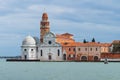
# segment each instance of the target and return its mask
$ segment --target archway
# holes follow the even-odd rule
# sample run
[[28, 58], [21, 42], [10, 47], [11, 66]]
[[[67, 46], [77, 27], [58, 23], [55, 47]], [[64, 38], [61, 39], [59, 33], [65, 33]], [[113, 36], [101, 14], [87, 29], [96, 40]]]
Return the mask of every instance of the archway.
[[50, 61], [52, 58], [52, 56], [50, 55], [48, 57]]
[[94, 61], [98, 61], [99, 60], [98, 56], [95, 56], [94, 59]]
[[81, 61], [87, 61], [87, 57], [86, 56], [82, 56], [81, 59]]

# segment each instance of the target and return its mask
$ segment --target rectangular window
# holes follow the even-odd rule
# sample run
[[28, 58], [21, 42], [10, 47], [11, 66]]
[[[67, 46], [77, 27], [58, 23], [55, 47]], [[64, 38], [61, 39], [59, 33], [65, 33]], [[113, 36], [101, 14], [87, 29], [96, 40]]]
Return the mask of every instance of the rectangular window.
[[75, 59], [75, 54], [73, 56]]
[[58, 56], [60, 56], [60, 50], [58, 48]]
[[96, 51], [98, 51], [98, 48], [96, 48]]
[[37, 53], [38, 51], [38, 46], [36, 49]]
[[69, 54], [69, 59], [71, 57]]
[[78, 48], [78, 52], [79, 51], [82, 49]]
[[92, 51], [92, 48], [90, 48], [90, 51]]
[[75, 48], [73, 48], [73, 51], [75, 51]]
[[87, 51], [87, 48], [85, 48], [85, 51]]
[[70, 47], [69, 50], [70, 51], [71, 51]]
[[43, 55], [43, 51], [41, 49], [41, 57]]
[[73, 54], [71, 54], [71, 59], [73, 56]]

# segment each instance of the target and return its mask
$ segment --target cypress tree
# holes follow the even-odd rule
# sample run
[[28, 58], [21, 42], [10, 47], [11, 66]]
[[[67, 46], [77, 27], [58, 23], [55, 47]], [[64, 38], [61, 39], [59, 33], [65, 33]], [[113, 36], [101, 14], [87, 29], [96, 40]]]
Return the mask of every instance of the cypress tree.
[[86, 38], [85, 40], [84, 38], [83, 43], [87, 43]]
[[94, 39], [93, 37], [92, 42], [95, 42], [95, 38]]

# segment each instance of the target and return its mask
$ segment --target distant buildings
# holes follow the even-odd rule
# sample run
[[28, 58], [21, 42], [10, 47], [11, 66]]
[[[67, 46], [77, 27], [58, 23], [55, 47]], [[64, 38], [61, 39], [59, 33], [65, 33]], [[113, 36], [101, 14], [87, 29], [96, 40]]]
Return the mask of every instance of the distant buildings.
[[85, 40], [82, 42], [76, 42], [74, 39], [72, 34], [68, 33], [60, 34], [56, 34], [56, 35], [50, 31], [50, 24], [48, 20], [48, 16], [47, 13], [43, 13], [42, 17], [42, 21], [40, 23], [40, 39], [36, 37], [28, 36], [23, 40], [21, 48], [22, 53], [21, 56], [23, 60], [32, 60], [49, 61], [100, 61], [102, 59], [107, 58], [105, 57], [109, 58], [108, 56], [108, 55], [112, 56], [110, 58], [113, 58], [113, 56], [111, 55], [114, 51], [114, 56], [118, 56], [115, 58], [119, 59], [120, 57], [120, 55], [115, 53], [119, 53], [120, 51], [120, 41], [113, 41], [113, 43], [105, 43], [95, 42], [95, 39], [93, 38], [92, 42], [86, 42]]

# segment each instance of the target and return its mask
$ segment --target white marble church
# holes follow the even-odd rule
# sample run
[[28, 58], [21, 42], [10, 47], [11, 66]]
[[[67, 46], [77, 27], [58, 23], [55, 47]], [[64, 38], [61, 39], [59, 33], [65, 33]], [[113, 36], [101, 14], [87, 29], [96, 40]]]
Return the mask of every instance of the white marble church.
[[56, 41], [56, 37], [54, 33], [50, 32], [50, 28], [49, 24], [48, 17], [47, 13], [43, 13], [42, 17], [42, 21], [40, 23], [40, 39], [36, 37], [28, 36], [23, 40], [21, 48], [22, 54], [21, 53], [22, 59], [27, 60], [33, 60], [48, 61], [62, 61], [63, 59], [62, 46], [58, 43]]

